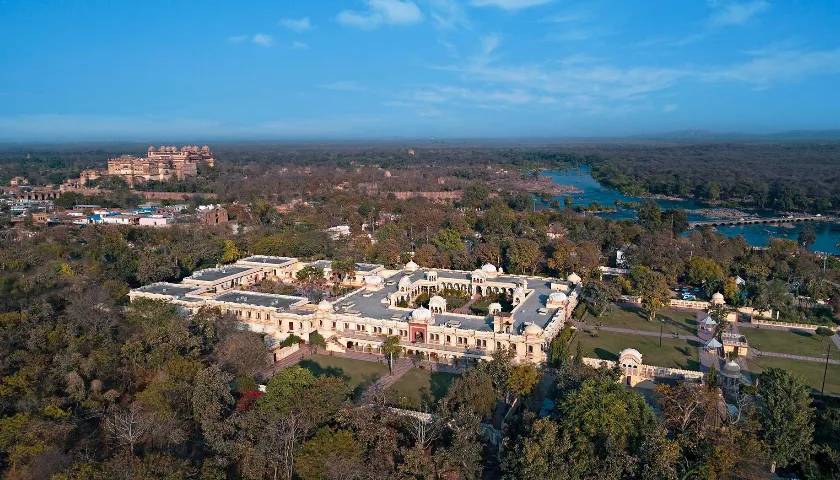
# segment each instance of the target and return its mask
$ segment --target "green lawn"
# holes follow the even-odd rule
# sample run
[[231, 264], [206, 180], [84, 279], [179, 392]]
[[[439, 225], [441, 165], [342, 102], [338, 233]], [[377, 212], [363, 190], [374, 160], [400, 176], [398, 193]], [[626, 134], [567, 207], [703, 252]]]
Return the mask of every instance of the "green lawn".
[[637, 330], [659, 332], [661, 325], [666, 335], [674, 332], [684, 335], [688, 334], [692, 335], [696, 334], [696, 312], [671, 309], [665, 309], [658, 313], [655, 321], [648, 321], [645, 313], [639, 307], [614, 305], [611, 310], [600, 317], [595, 317], [587, 313], [583, 319], [590, 325], [600, 324], [604, 326], [633, 329]]
[[577, 336], [585, 356], [609, 360], [616, 360], [620, 351], [626, 348], [634, 348], [642, 354], [644, 364], [666, 367], [688, 369], [694, 370], [699, 369], [698, 344], [684, 340], [670, 338], [666, 336], [662, 338], [662, 347], [659, 346], [659, 337], [652, 337], [637, 335], [631, 335], [601, 331], [596, 337], [579, 329]]
[[426, 406], [430, 407], [446, 394], [457, 374], [442, 372], [431, 372], [426, 369], [412, 368], [402, 377], [389, 388], [387, 392], [388, 402], [395, 406], [412, 409], [419, 410]]
[[[821, 387], [825, 365], [824, 363], [801, 361], [770, 357], [760, 357], [749, 361], [749, 368], [752, 373], [756, 374], [760, 373], [767, 368], [779, 368], [787, 370], [793, 374], [801, 377], [811, 387], [818, 392]], [[825, 392], [831, 394], [840, 395], [840, 366], [836, 365], [829, 365], [826, 377]]]
[[824, 357], [827, 343], [831, 343], [831, 358], [840, 359], [840, 354], [829, 338], [805, 331], [798, 330], [796, 331], [776, 330], [764, 328], [741, 328], [740, 332], [746, 336], [750, 345], [762, 351], [784, 353], [807, 356]]
[[316, 354], [299, 362], [299, 366], [307, 369], [317, 376], [324, 375], [336, 376], [345, 379], [353, 390], [358, 391], [374, 382], [388, 371], [387, 365], [380, 363]]

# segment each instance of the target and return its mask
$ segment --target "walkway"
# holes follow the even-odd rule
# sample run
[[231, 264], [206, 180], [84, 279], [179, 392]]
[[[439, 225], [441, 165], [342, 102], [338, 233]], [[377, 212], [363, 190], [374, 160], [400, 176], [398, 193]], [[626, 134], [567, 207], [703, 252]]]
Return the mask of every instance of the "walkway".
[[[826, 356], [818, 357], [797, 355], [784, 353], [760, 351], [751, 346], [751, 349], [755, 355], [755, 356], [760, 357], [764, 356], [769, 357], [783, 358], [788, 359], [821, 363], [826, 363]], [[829, 358], [828, 363], [832, 365], [840, 365], [840, 360], [830, 359]]]
[[403, 358], [398, 358], [394, 363], [393, 373], [386, 374], [378, 379], [366, 389], [361, 398], [363, 403], [369, 403], [375, 400], [375, 395], [386, 392], [389, 387], [395, 383], [410, 370], [414, 367], [414, 362], [409, 359]]
[[[610, 332], [644, 336], [653, 337], [659, 337], [661, 333], [654, 331], [650, 331], [617, 327], [599, 326], [595, 326], [574, 320], [569, 321], [577, 328], [583, 330], [587, 328]], [[663, 331], [661, 335], [664, 338], [676, 338], [689, 341], [702, 342], [696, 335], [684, 335], [682, 334], [675, 336], [671, 333]]]

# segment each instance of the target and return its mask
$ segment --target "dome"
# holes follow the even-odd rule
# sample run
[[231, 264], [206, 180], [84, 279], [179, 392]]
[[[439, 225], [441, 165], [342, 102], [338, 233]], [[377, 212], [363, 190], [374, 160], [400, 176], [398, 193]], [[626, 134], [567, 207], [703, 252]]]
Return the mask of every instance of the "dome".
[[562, 292], [554, 292], [549, 295], [549, 302], [554, 303], [559, 303], [567, 301], [568, 298], [566, 294]]
[[619, 363], [625, 363], [629, 360], [638, 364], [642, 364], [642, 354], [638, 350], [631, 348], [626, 348], [619, 353]]
[[502, 308], [501, 304], [497, 302], [494, 302], [488, 305], [488, 312], [492, 314], [493, 313], [499, 312], [503, 309]]
[[482, 265], [481, 268], [482, 271], [488, 273], [497, 273], [497, 269], [496, 266], [490, 263], [485, 263], [487, 264]]
[[333, 307], [331, 303], [326, 300], [323, 300], [318, 303], [317, 307], [318, 311], [325, 312], [332, 311]]
[[712, 295], [711, 302], [713, 304], [720, 305], [725, 304], [725, 300], [723, 295], [719, 292], [716, 292], [716, 293]]
[[399, 281], [399, 287], [410, 287], [412, 282], [411, 281], [410, 277], [406, 276], [403, 276]]
[[426, 308], [421, 306], [413, 310], [411, 314], [411, 319], [415, 321], [427, 321], [431, 319], [432, 315], [430, 310]]
[[430, 297], [429, 304], [431, 306], [440, 306], [445, 308], [446, 302], [445, 298], [442, 297], [438, 295], [437, 295]]
[[419, 267], [418, 263], [417, 265], [413, 260], [410, 260], [407, 264], [406, 262], [404, 269], [411, 272], [416, 271]]
[[582, 279], [581, 278], [580, 276], [573, 272], [567, 277], [567, 281], [571, 283], [576, 284], [580, 283]]
[[537, 325], [533, 323], [530, 323], [525, 326], [523, 333], [526, 335], [538, 335], [542, 333], [543, 329]]
[[732, 360], [730, 360], [723, 366], [722, 373], [728, 376], [740, 376], [741, 366], [740, 368], [739, 364]]

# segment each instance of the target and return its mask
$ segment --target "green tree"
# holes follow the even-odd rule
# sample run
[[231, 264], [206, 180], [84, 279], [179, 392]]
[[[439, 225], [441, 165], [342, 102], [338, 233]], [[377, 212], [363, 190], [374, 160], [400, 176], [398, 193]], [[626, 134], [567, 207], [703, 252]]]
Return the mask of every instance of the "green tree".
[[360, 477], [359, 473], [366, 468], [362, 463], [362, 452], [356, 440], [351, 432], [346, 430], [332, 430], [328, 428], [322, 428], [310, 439], [303, 443], [295, 458], [295, 472], [303, 480], [334, 479], [344, 479]]
[[231, 240], [224, 240], [223, 243], [222, 255], [221, 262], [225, 264], [231, 263], [237, 260], [241, 257], [241, 253], [237, 246], [235, 242]]
[[334, 280], [343, 281], [356, 275], [356, 263], [351, 259], [336, 259], [331, 262], [331, 269]]
[[507, 382], [507, 389], [516, 397], [524, 397], [530, 395], [539, 381], [540, 376], [540, 372], [534, 365], [527, 363], [514, 365], [510, 370]]
[[316, 351], [320, 348], [326, 349], [326, 341], [324, 337], [316, 331], [309, 334], [309, 345], [313, 347]]
[[218, 454], [228, 454], [234, 434], [234, 425], [226, 420], [234, 404], [234, 399], [230, 391], [230, 385], [233, 377], [220, 369], [218, 365], [212, 365], [199, 372], [196, 376], [191, 402], [193, 418], [200, 429], [203, 437], [209, 447]]
[[636, 266], [631, 271], [630, 276], [634, 290], [641, 299], [642, 306], [648, 314], [648, 320], [653, 321], [658, 310], [666, 306], [670, 298], [670, 291], [665, 277], [660, 273], [643, 266]]
[[534, 274], [542, 257], [540, 246], [537, 242], [529, 239], [519, 239], [507, 248], [507, 255], [508, 263], [513, 271], [519, 273], [525, 273]]
[[638, 209], [638, 219], [640, 224], [645, 228], [652, 231], [659, 229], [662, 223], [662, 213], [658, 204], [652, 200], [645, 200]]
[[725, 273], [722, 267], [715, 261], [709, 258], [699, 256], [695, 256], [689, 261], [686, 276], [688, 283], [702, 287], [709, 296], [720, 288], [725, 278]]
[[771, 457], [776, 464], [783, 467], [802, 461], [808, 456], [814, 430], [813, 417], [814, 410], [811, 404], [810, 389], [798, 378], [791, 375], [788, 371], [770, 367], [758, 376], [756, 393], [759, 419], [762, 437], [768, 446]]
[[618, 301], [620, 296], [620, 292], [613, 283], [596, 280], [589, 280], [584, 284], [581, 296], [587, 307], [590, 312], [597, 317], [600, 317], [610, 309], [614, 302]]
[[388, 360], [388, 364], [390, 373], [393, 373], [394, 360], [402, 354], [402, 348], [400, 345], [400, 338], [397, 336], [387, 336], [382, 344], [382, 352]]

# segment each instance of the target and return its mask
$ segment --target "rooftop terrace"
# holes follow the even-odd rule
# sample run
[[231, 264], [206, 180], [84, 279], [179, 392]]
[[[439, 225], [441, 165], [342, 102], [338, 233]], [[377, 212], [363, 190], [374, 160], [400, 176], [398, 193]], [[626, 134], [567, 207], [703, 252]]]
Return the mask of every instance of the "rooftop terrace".
[[242, 274], [252, 269], [252, 267], [231, 265], [232, 266], [228, 266], [217, 268], [210, 268], [197, 271], [184, 280], [192, 280], [204, 282], [213, 282], [231, 276]]
[[291, 307], [298, 306], [308, 303], [307, 299], [302, 297], [262, 293], [235, 290], [224, 293], [215, 297], [214, 300], [218, 301], [248, 305], [252, 305], [282, 309], [290, 309]]

